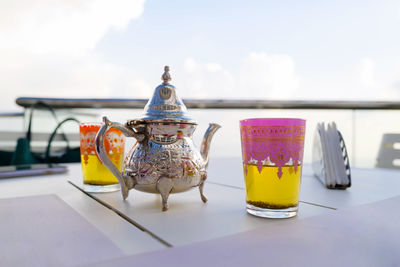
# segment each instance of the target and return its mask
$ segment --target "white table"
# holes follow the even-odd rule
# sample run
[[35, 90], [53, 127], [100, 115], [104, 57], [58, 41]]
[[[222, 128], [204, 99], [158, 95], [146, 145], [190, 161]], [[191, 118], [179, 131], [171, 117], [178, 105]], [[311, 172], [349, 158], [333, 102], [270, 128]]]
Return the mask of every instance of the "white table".
[[216, 238], [223, 238], [247, 233], [247, 231], [276, 227], [282, 224], [295, 226], [300, 225], [303, 220], [310, 220], [312, 216], [334, 214], [340, 210], [378, 201], [400, 195], [400, 172], [391, 170], [379, 169], [352, 169], [352, 187], [346, 190], [329, 190], [323, 187], [317, 179], [313, 177], [310, 166], [306, 165], [303, 171], [299, 211], [298, 217], [282, 220], [274, 220], [258, 218], [247, 214], [245, 210], [245, 195], [243, 183], [243, 172], [240, 158], [211, 158], [209, 169], [209, 178], [203, 191], [209, 200], [205, 205], [201, 200], [197, 189], [182, 193], [171, 195], [169, 199], [170, 209], [166, 212], [161, 212], [160, 196], [131, 190], [127, 200], [123, 201], [120, 192], [97, 194], [86, 194], [71, 185], [70, 181], [79, 187], [82, 183], [80, 164], [69, 164], [69, 173], [65, 174], [48, 176], [4, 179], [0, 181], [0, 198], [6, 198], [22, 196], [46, 194], [56, 194], [119, 247], [127, 255], [135, 255], [145, 252], [149, 253], [165, 249], [169, 246], [189, 247], [198, 242], [212, 242]]
[[[300, 201], [330, 207], [335, 209], [352, 207], [357, 205], [369, 203], [400, 195], [400, 171], [391, 169], [364, 169], [352, 168], [351, 172], [352, 186], [345, 190], [334, 190], [323, 187], [318, 179], [313, 176], [312, 168], [310, 164], [305, 164], [302, 175], [302, 180], [300, 196]], [[233, 158], [220, 158], [210, 162], [209, 171], [209, 177], [208, 181], [212, 183], [222, 184], [244, 189], [243, 171], [240, 157]], [[229, 165], [229, 168], [224, 167]]]
[[[166, 248], [166, 246], [153, 238], [146, 233], [138, 229], [128, 222], [113, 212], [78, 190], [67, 182], [71, 175], [80, 172], [80, 164], [70, 164], [68, 173], [55, 175], [0, 179], [0, 199], [15, 197], [35, 196], [40, 195], [53, 194], [57, 195], [97, 229], [100, 231], [114, 243], [126, 254], [134, 254], [157, 250]], [[2, 265], [0, 256], [0, 266]]]

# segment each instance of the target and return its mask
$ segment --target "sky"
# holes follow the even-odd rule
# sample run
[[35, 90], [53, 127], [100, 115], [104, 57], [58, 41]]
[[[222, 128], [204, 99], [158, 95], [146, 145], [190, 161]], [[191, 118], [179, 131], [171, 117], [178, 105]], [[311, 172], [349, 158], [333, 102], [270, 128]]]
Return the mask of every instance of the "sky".
[[15, 100], [19, 96], [68, 97], [73, 98], [98, 97], [147, 98], [151, 96], [155, 87], [159, 84], [164, 65], [170, 65], [172, 80], [182, 98], [208, 98], [292, 100], [308, 99], [329, 100], [400, 100], [400, 1], [380, 1], [376, 0], [356, 1], [214, 1], [90, 0], [0, 0], [0, 111], [17, 111]]

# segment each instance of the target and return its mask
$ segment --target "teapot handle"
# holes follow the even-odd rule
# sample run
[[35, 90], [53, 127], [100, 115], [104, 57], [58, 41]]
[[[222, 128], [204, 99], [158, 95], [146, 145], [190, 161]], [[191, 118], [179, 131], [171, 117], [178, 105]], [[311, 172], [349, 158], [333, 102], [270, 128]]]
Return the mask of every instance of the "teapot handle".
[[95, 144], [96, 152], [102, 162], [111, 172], [118, 180], [120, 184], [123, 197], [125, 199], [127, 198], [129, 189], [127, 183], [130, 181], [125, 181], [122, 174], [109, 158], [105, 149], [104, 140], [106, 131], [111, 128], [115, 128], [121, 131], [124, 135], [128, 137], [132, 137], [136, 138], [138, 142], [143, 141], [145, 137], [144, 134], [137, 133], [131, 129], [119, 123], [115, 122], [111, 122], [107, 117], [103, 117], [103, 124], [97, 134], [95, 140]]

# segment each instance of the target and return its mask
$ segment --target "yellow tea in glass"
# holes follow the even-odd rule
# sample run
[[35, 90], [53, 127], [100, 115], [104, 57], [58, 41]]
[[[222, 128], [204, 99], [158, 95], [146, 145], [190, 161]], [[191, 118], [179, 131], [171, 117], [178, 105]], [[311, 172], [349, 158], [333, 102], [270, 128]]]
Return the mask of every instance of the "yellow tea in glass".
[[288, 119], [249, 119], [240, 121], [241, 141], [243, 165], [246, 192], [247, 212], [253, 215], [270, 218], [289, 218], [297, 215], [300, 187], [304, 145], [305, 131], [305, 120], [299, 119]]
[[[120, 189], [119, 183], [117, 179], [99, 159], [95, 151], [95, 137], [100, 128], [103, 123], [80, 123], [80, 141], [81, 159], [83, 179], [83, 189], [88, 192], [109, 192], [116, 191]], [[121, 171], [124, 154], [125, 137], [122, 132], [116, 129], [111, 129], [107, 131], [105, 139], [105, 147], [109, 157], [117, 168]]]

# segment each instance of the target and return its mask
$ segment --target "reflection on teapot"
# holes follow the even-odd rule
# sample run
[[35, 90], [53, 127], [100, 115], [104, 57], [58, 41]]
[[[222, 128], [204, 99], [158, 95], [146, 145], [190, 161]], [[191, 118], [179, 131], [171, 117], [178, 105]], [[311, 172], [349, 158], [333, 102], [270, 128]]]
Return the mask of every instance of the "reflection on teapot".
[[[170, 77], [168, 65], [162, 75], [163, 83], [156, 88], [152, 98], [148, 102], [144, 109], [145, 113], [142, 118], [128, 121], [125, 125], [109, 121], [107, 117], [103, 118], [104, 123], [96, 137], [96, 152], [103, 163], [117, 178], [121, 186], [123, 198], [127, 198], [129, 190], [133, 188], [140, 191], [161, 194], [163, 211], [168, 210], [168, 194], [186, 191], [194, 187], [199, 186], [200, 195], [203, 202], [208, 201], [203, 192], [203, 188], [207, 175], [206, 169], [208, 165], [209, 158], [208, 154], [211, 140], [215, 132], [221, 127], [217, 124], [211, 123], [206, 131], [199, 151], [194, 145], [192, 139], [197, 123], [187, 115], [186, 107], [176, 93], [175, 87], [169, 84]], [[108, 157], [104, 147], [104, 140], [105, 132], [110, 128], [116, 128], [120, 130], [128, 137], [135, 137], [137, 141], [125, 159], [121, 174]]]

